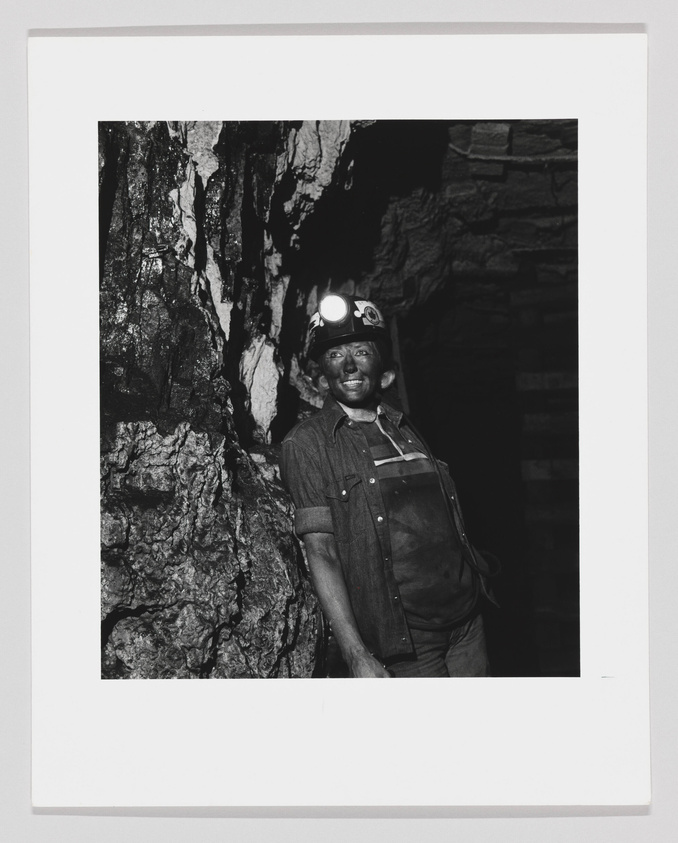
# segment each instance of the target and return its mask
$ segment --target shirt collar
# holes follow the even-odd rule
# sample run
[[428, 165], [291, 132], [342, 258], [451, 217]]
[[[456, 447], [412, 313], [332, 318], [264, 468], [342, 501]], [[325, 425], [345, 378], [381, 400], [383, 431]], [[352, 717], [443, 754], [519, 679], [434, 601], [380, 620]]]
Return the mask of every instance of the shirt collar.
[[[327, 435], [333, 442], [336, 441], [336, 432], [339, 426], [349, 419], [342, 408], [331, 393], [328, 393], [323, 405], [322, 411]], [[378, 410], [379, 414], [383, 412], [394, 425], [399, 426], [403, 418], [403, 412], [382, 401], [379, 406]]]

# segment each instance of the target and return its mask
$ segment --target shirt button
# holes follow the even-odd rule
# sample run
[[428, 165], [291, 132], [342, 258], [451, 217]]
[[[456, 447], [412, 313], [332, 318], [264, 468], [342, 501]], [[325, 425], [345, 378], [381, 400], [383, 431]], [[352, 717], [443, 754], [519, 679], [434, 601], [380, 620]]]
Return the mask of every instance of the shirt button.
[[399, 598], [397, 595], [393, 597], [394, 601], [398, 601], [399, 599]]
[[385, 562], [388, 562], [389, 561], [389, 557], [387, 556], [385, 556], [384, 559]]
[[343, 495], [341, 496], [346, 496], [347, 493], [346, 490], [342, 490], [341, 494]]
[[401, 640], [403, 642], [407, 642], [407, 638], [406, 637], [402, 637]]
[[370, 477], [369, 480], [370, 484], [374, 484], [376, 481], [374, 477]]
[[377, 519], [377, 521], [381, 523], [384, 519], [383, 516], [378, 516]]

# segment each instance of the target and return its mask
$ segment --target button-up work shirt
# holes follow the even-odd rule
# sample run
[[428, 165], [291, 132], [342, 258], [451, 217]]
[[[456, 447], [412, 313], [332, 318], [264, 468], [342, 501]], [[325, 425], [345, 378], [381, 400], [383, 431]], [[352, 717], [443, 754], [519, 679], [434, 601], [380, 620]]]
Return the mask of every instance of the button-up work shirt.
[[[387, 515], [377, 475], [368, 444], [360, 424], [351, 420], [331, 395], [326, 400], [321, 412], [297, 425], [286, 437], [282, 448], [281, 475], [295, 503], [295, 528], [298, 535], [316, 532], [333, 533], [347, 589], [360, 634], [367, 648], [383, 660], [412, 653], [413, 647], [394, 572]], [[441, 480], [465, 557], [474, 571], [485, 573], [478, 566], [479, 560], [469, 545], [456, 501], [456, 492], [448, 471], [439, 469]], [[389, 418], [417, 448], [427, 453], [427, 447], [409, 426], [402, 413], [383, 403], [382, 408]]]

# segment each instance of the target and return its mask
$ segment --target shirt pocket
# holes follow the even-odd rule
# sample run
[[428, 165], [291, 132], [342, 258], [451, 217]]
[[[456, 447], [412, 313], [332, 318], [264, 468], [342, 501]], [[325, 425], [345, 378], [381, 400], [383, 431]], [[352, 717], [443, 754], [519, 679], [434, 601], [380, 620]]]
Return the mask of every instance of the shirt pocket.
[[349, 475], [339, 480], [334, 480], [325, 487], [325, 492], [328, 498], [346, 503], [350, 501], [357, 485], [362, 483], [362, 479], [357, 475]]
[[332, 481], [325, 487], [325, 491], [332, 515], [335, 531], [335, 537], [337, 541], [351, 541], [357, 535], [362, 534], [366, 531], [370, 519], [369, 510], [362, 486], [362, 478], [357, 475], [348, 475], [341, 479]]

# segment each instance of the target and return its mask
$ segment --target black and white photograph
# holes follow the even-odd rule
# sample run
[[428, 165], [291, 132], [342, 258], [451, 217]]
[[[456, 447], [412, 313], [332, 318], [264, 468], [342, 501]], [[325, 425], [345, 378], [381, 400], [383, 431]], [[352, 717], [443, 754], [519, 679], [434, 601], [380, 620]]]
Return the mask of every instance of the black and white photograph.
[[379, 677], [579, 676], [578, 363], [578, 120], [564, 119], [197, 121], [99, 122], [99, 166], [102, 678], [108, 679]]
[[29, 45], [31, 214], [32, 780], [36, 808], [230, 809], [359, 806], [477, 810], [482, 806], [634, 806], [649, 801], [645, 264], [645, 39], [642, 35], [308, 34], [32, 38]]

